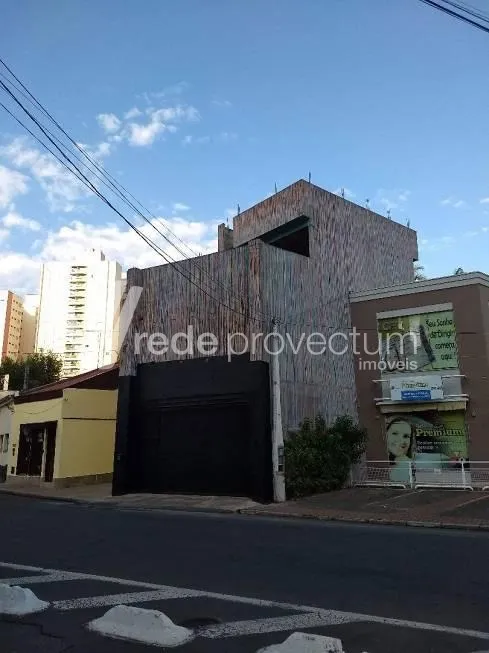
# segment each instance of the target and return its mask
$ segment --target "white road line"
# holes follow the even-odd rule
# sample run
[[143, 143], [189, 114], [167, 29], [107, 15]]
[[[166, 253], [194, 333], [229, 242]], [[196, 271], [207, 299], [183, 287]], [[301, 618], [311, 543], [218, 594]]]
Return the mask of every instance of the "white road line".
[[43, 574], [35, 576], [26, 576], [0, 579], [0, 584], [15, 585], [19, 586], [43, 583], [48, 583], [62, 581], [68, 581], [72, 580], [83, 579], [83, 577], [78, 574], [66, 572], [56, 572], [58, 573], [47, 574]]
[[[254, 605], [260, 607], [270, 607], [297, 612], [308, 613], [308, 618], [312, 619], [311, 615], [322, 615], [322, 620], [327, 619], [326, 625], [333, 623], [332, 618], [336, 623], [367, 622], [413, 629], [437, 632], [485, 640], [489, 640], [489, 632], [480, 631], [412, 621], [358, 613], [323, 609], [316, 606], [299, 605], [269, 600], [191, 589], [171, 587], [164, 585], [131, 580], [114, 577], [74, 572], [66, 572], [62, 570], [0, 562], [0, 567], [50, 574], [61, 574], [65, 573], [75, 575], [78, 579], [91, 580], [163, 591], [169, 599], [168, 592], [178, 592], [181, 598], [196, 596], [221, 600], [230, 602]], [[75, 599], [71, 601], [86, 602], [81, 607], [91, 607], [86, 605], [87, 600], [101, 600], [110, 598], [101, 596], [87, 599]], [[59, 607], [69, 602], [59, 601], [52, 604], [59, 609], [75, 609], [75, 607], [69, 608]], [[241, 623], [252, 624], [251, 620], [247, 622], [235, 622], [236, 637], [240, 628], [237, 624]], [[285, 620], [283, 630], [288, 630], [287, 622]], [[121, 598], [129, 594], [113, 595]], [[270, 620], [253, 620], [256, 622], [265, 622]], [[212, 628], [219, 627], [208, 627], [207, 632], [212, 632]], [[223, 624], [223, 627], [229, 627], [233, 624]], [[149, 595], [141, 591], [140, 595]]]
[[183, 590], [173, 587], [169, 587], [165, 589], [142, 592], [137, 592], [95, 596], [55, 601], [52, 604], [52, 608], [64, 611], [76, 609], [86, 609], [101, 606], [110, 606], [162, 600], [186, 598], [199, 596], [203, 596], [201, 592], [194, 590]]
[[199, 636], [215, 639], [219, 638], [236, 637], [246, 635], [259, 634], [325, 626], [332, 625], [338, 625], [352, 622], [350, 618], [345, 619], [341, 614], [334, 611], [326, 611], [321, 610], [311, 613], [298, 614], [252, 620], [246, 620], [226, 623], [207, 627], [199, 631]]

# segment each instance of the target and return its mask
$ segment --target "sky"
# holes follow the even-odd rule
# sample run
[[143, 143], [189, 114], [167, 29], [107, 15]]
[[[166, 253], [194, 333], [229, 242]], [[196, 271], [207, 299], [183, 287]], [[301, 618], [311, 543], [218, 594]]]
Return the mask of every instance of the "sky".
[[[0, 56], [72, 136], [164, 224], [190, 247], [184, 252], [205, 253], [217, 249], [217, 223], [232, 219], [238, 204], [242, 210], [310, 173], [312, 182], [337, 194], [343, 187], [348, 198], [410, 226], [418, 231], [419, 257], [428, 277], [451, 274], [457, 267], [489, 273], [489, 35], [414, 0], [163, 0], [86, 2], [82, 0], [19, 0], [2, 5]], [[156, 265], [164, 261], [98, 199], [90, 195], [0, 108], [0, 288], [26, 293], [38, 290], [40, 261], [75, 259], [85, 248], [98, 247], [125, 267]], [[165, 248], [167, 243], [147, 224], [144, 231]], [[472, 5], [487, 11], [484, 0], [471, 0]]]

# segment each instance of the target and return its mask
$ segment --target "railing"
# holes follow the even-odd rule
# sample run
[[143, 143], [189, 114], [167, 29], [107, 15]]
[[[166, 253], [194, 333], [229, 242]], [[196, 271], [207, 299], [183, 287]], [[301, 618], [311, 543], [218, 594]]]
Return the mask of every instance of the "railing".
[[474, 461], [462, 460], [458, 461], [442, 460], [435, 460], [431, 461], [423, 460], [393, 462], [384, 460], [369, 460], [358, 464], [351, 470], [351, 486], [366, 486], [412, 488], [433, 488], [476, 489], [489, 490], [489, 461]]

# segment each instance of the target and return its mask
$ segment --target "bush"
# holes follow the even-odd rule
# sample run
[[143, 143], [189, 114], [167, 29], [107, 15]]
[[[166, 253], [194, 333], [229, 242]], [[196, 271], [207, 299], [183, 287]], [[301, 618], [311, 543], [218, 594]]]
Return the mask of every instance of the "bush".
[[323, 417], [319, 414], [314, 420], [305, 419], [297, 432], [290, 434], [285, 443], [285, 479], [288, 498], [299, 497], [339, 489], [344, 486], [351, 466], [359, 461], [365, 449], [367, 438], [367, 432], [355, 424], [349, 416], [338, 417], [329, 428]]

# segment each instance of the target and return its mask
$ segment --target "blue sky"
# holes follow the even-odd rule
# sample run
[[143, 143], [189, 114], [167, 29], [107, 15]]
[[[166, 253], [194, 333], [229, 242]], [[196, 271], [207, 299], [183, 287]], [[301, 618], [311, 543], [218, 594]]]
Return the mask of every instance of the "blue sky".
[[[20, 0], [2, 7], [1, 56], [78, 141], [87, 145], [139, 200], [167, 222], [197, 252], [211, 251], [215, 246], [215, 227], [239, 204], [242, 209], [311, 172], [313, 182], [332, 191], [344, 187], [360, 205], [368, 198], [371, 207], [417, 229], [421, 260], [429, 277], [450, 274], [456, 267], [489, 272], [489, 131], [486, 123], [489, 103], [489, 36], [414, 0], [241, 0], [125, 1], [104, 0], [95, 6], [82, 1]], [[40, 152], [4, 112], [0, 110], [0, 286], [26, 291], [37, 288], [39, 260], [68, 257], [95, 242], [126, 265], [151, 265], [159, 259], [95, 198], [88, 197]], [[472, 0], [471, 4], [487, 10], [483, 0]]]

